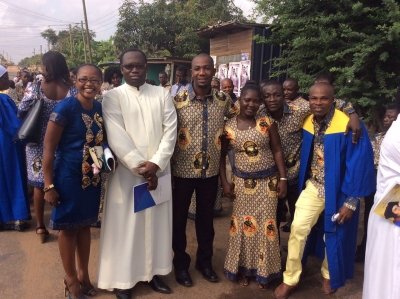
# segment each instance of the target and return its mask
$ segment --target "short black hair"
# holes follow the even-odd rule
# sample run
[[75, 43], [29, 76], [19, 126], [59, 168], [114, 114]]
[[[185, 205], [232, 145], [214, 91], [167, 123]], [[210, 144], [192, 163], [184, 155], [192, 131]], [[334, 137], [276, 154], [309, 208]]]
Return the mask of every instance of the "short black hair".
[[122, 65], [123, 56], [127, 53], [130, 52], [139, 52], [143, 57], [146, 64], [147, 64], [147, 57], [145, 53], [141, 50], [136, 48], [130, 48], [126, 50], [120, 55], [120, 65]]
[[155, 87], [156, 84], [154, 80], [150, 79], [146, 79], [145, 81], [147, 84], [154, 85]]
[[102, 74], [103, 76], [101, 69], [96, 65], [90, 63], [87, 63], [83, 64], [77, 67], [76, 70], [76, 76], [79, 73], [80, 69], [84, 67], [89, 66], [96, 68], [100, 76], [100, 78], [102, 78]]
[[47, 73], [45, 77], [46, 81], [55, 81], [60, 83], [63, 82], [70, 82], [70, 76], [68, 67], [65, 59], [63, 55], [56, 51], [49, 51], [42, 55], [42, 64], [46, 67]]
[[394, 104], [392, 105], [391, 105], [387, 107], [386, 106], [386, 110], [397, 110], [397, 112], [400, 112], [400, 110], [398, 106]]
[[270, 86], [279, 86], [282, 93], [284, 92], [283, 89], [283, 87], [281, 83], [277, 81], [273, 80], [267, 80], [263, 83], [265, 84], [262, 87], [262, 91], [265, 87]]
[[252, 82], [246, 82], [246, 83], [242, 89], [241, 90], [241, 97], [242, 97], [249, 91], [253, 91], [257, 92], [261, 101], [262, 101], [262, 94], [259, 85]]
[[104, 81], [110, 84], [112, 84], [112, 78], [115, 73], [119, 78], [123, 79], [121, 78], [123, 77], [120, 67], [115, 66], [111, 66], [106, 69], [104, 73]]
[[211, 66], [214, 68], [214, 61], [213, 59], [209, 54], [205, 53], [201, 53], [197, 55], [192, 59], [191, 66], [193, 69], [193, 61], [199, 57], [203, 57], [208, 59]]
[[166, 75], [168, 79], [168, 76], [166, 72], [164, 71], [163, 71], [159, 72], [159, 75], [163, 74], [161, 75]]
[[395, 205], [399, 205], [399, 203], [397, 202], [389, 202], [387, 205], [386, 210], [385, 208], [384, 216], [386, 219], [391, 218], [397, 218], [397, 215], [393, 213], [393, 211], [392, 210]]
[[10, 84], [10, 88], [15, 89], [15, 82], [13, 80], [9, 80]]
[[259, 85], [261, 89], [265, 84], [266, 83], [271, 80], [269, 79], [263, 79], [259, 81]]
[[325, 80], [329, 82], [329, 84], [333, 86], [334, 80], [333, 76], [329, 74], [321, 74], [319, 75], [318, 75], [314, 81], [314, 82], [316, 81], [320, 81], [324, 80], [325, 82]]
[[179, 65], [176, 70], [176, 72], [183, 72], [186, 76], [188, 71], [187, 69], [184, 65]]
[[69, 68], [69, 72], [74, 74], [75, 76], [77, 74], [76, 69], [75, 67], [71, 67], [73, 68]]

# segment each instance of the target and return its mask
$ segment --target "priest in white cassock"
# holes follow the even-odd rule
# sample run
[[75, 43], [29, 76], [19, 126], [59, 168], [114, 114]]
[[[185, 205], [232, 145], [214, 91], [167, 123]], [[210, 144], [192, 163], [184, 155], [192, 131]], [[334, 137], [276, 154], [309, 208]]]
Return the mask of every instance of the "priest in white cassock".
[[[374, 213], [374, 209], [393, 186], [400, 183], [400, 119], [399, 117], [393, 122], [384, 139], [381, 146], [377, 179], [377, 189], [374, 200], [374, 205], [371, 210], [368, 223], [368, 236], [366, 250], [364, 281], [363, 292], [363, 299], [396, 299], [400, 298], [400, 226], [394, 224]], [[400, 109], [400, 97], [397, 101], [397, 105]]]
[[120, 299], [130, 299], [132, 288], [140, 281], [148, 282], [155, 291], [163, 293], [171, 293], [170, 288], [156, 275], [166, 275], [172, 271], [172, 199], [134, 214], [133, 187], [147, 181], [149, 185], [148, 190], [157, 189], [158, 178], [170, 173], [170, 159], [173, 153], [177, 134], [177, 117], [173, 103], [168, 91], [161, 87], [146, 84], [147, 64], [146, 54], [137, 49], [129, 49], [120, 56], [121, 70], [126, 83], [104, 95], [103, 102], [103, 116], [109, 145], [120, 163], [115, 173], [110, 174], [106, 193], [101, 232], [98, 280], [98, 287], [104, 289], [117, 289], [116, 296]]

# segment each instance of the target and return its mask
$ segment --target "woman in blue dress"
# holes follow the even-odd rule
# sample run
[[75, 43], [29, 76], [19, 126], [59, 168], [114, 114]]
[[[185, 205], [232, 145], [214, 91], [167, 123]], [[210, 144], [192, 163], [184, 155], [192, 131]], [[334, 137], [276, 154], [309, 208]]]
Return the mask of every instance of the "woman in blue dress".
[[[26, 187], [27, 187], [25, 161], [24, 147], [19, 144], [15, 144], [12, 140], [13, 135], [19, 127], [21, 122], [16, 116], [17, 108], [13, 100], [6, 94], [0, 92], [0, 186], [0, 230], [5, 229], [16, 230], [20, 231], [30, 227], [29, 223], [24, 221], [30, 217], [29, 208], [29, 204]], [[4, 67], [0, 65], [0, 91], [7, 90], [9, 86], [9, 79], [7, 71]]]
[[[34, 187], [34, 204], [36, 220], [36, 233], [39, 237], [40, 242], [43, 244], [48, 237], [49, 233], [44, 223], [44, 194], [43, 192], [44, 182], [42, 162], [43, 154], [43, 142], [50, 114], [53, 109], [62, 99], [76, 95], [76, 89], [69, 77], [69, 71], [64, 56], [60, 53], [56, 51], [49, 51], [43, 55], [41, 68], [44, 75], [44, 81], [42, 81], [39, 92], [39, 95], [44, 101], [41, 113], [42, 117], [41, 126], [41, 138], [39, 144], [28, 144], [26, 147], [27, 169], [28, 175], [28, 184]], [[33, 89], [31, 93], [26, 93], [22, 101], [19, 106], [18, 113], [18, 118], [23, 118], [29, 111], [36, 98], [37, 91]]]
[[[88, 267], [91, 240], [90, 225], [97, 220], [101, 189], [100, 176], [99, 170], [93, 167], [94, 163], [89, 153], [89, 149], [100, 144], [103, 140], [103, 130], [101, 104], [94, 100], [99, 91], [102, 81], [102, 72], [96, 65], [85, 64], [77, 68], [76, 86], [78, 90], [78, 96], [64, 99], [54, 108], [49, 121], [45, 137], [43, 159], [45, 200], [54, 207], [51, 218], [50, 229], [59, 230], [58, 240], [60, 253], [66, 275], [64, 281], [69, 298], [86, 298], [85, 295], [94, 296], [96, 293], [90, 281]], [[75, 264], [75, 251], [76, 255], [77, 268]], [[53, 157], [56, 150], [56, 158]]]

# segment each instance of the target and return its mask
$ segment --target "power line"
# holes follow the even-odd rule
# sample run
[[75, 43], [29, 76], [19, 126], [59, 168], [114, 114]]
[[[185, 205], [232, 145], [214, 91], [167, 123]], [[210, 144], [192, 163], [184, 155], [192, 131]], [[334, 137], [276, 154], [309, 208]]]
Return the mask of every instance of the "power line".
[[95, 33], [99, 33], [104, 32], [117, 26], [113, 26], [108, 28], [107, 28], [101, 31]]
[[120, 9], [120, 7], [117, 8], [117, 9], [107, 14], [102, 17], [98, 18], [89, 24], [93, 24], [97, 22], [101, 19], [105, 18], [105, 17], [110, 15], [111, 14]]
[[4, 0], [1, 0], [2, 4], [7, 6], [8, 5], [7, 9], [9, 10], [10, 6], [15, 12], [21, 11], [20, 12], [28, 14], [35, 16], [39, 16], [43, 18], [44, 17], [53, 21], [58, 22], [68, 23], [68, 21], [66, 21], [48, 16], [41, 14], [36, 12], [14, 4]]
[[96, 30], [100, 28], [105, 27], [113, 23], [119, 22], [119, 20], [115, 20], [111, 22], [104, 25], [100, 26], [96, 28], [93, 28], [93, 26], [92, 26], [92, 30]]

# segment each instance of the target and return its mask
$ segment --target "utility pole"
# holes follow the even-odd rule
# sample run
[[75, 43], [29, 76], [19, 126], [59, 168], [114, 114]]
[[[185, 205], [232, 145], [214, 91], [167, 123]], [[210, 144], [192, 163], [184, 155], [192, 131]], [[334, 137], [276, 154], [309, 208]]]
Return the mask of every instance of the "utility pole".
[[72, 33], [71, 24], [69, 24], [69, 28], [70, 40], [70, 49], [71, 53], [70, 51], [71, 55], [70, 53], [71, 59], [73, 56], [73, 48], [72, 37]]
[[92, 61], [92, 52], [90, 40], [89, 28], [88, 23], [86, 9], [85, 0], [82, 0], [83, 6], [84, 14], [86, 29], [87, 41], [89, 52], [89, 57], [90, 63], [94, 63]]
[[83, 21], [81, 21], [81, 30], [82, 34], [83, 42], [84, 53], [85, 63], [87, 63], [86, 44], [85, 38], [84, 36]]
[[33, 53], [34, 56], [35, 54], [35, 49], [34, 47], [32, 54]]
[[43, 55], [42, 50], [42, 45], [40, 45], [40, 51], [41, 57]]

